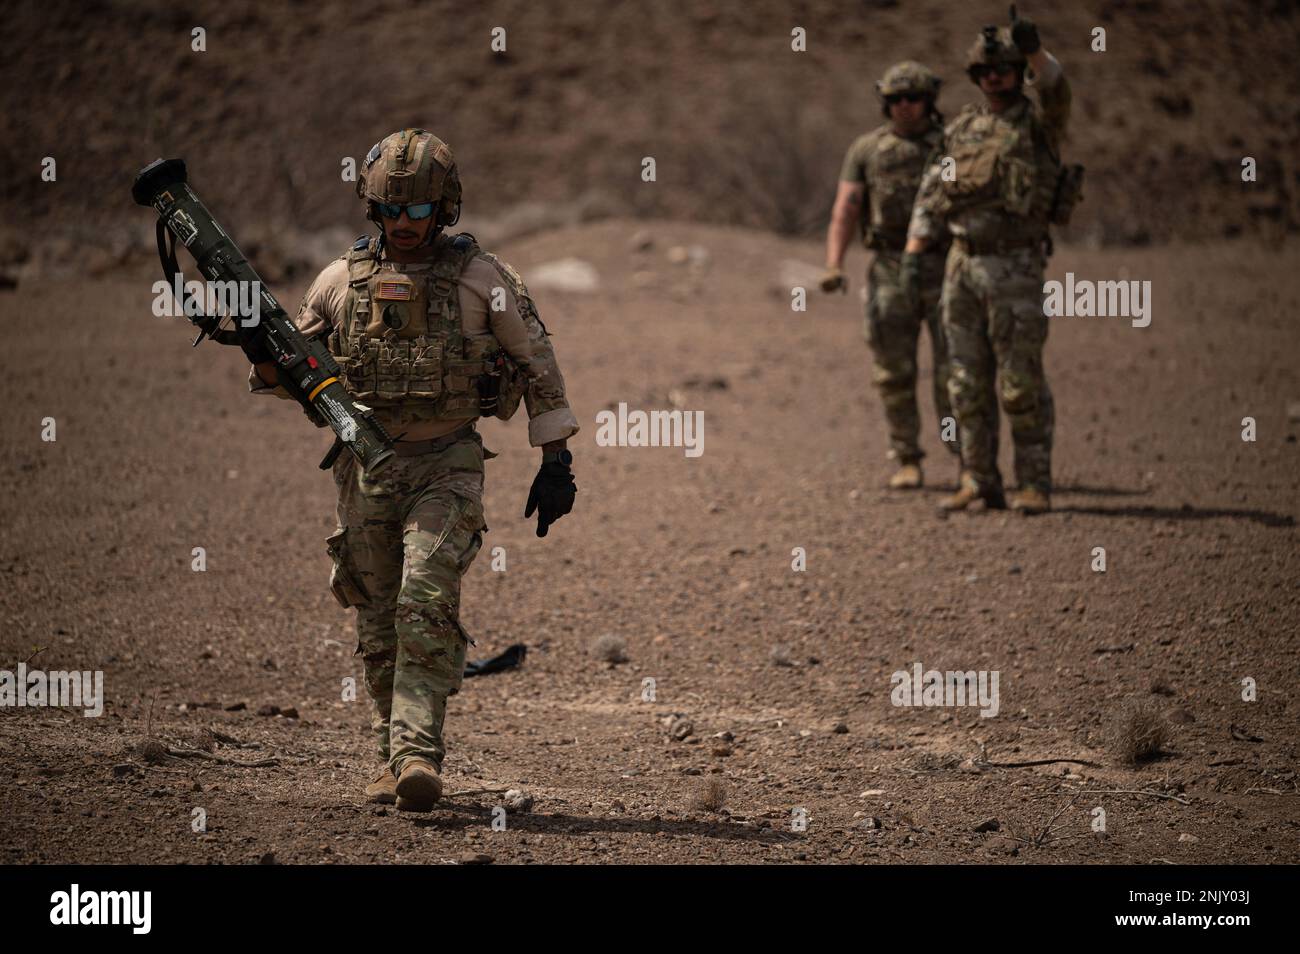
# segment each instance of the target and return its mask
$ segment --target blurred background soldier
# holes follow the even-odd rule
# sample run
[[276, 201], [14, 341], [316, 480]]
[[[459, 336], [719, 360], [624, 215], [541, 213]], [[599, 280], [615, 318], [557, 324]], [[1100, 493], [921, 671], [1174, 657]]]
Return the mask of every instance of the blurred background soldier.
[[[1010, 497], [1013, 509], [1035, 514], [1050, 509], [1053, 402], [1042, 364], [1048, 322], [1043, 311], [1043, 270], [1050, 251], [1049, 224], [1064, 224], [1078, 198], [1077, 177], [1062, 167], [1058, 151], [1069, 117], [1070, 89], [1058, 61], [1043, 49], [1034, 23], [1016, 18], [1013, 6], [1011, 29], [987, 27], [968, 52], [968, 75], [984, 94], [984, 103], [966, 107], [945, 132], [944, 162], [928, 169], [915, 207], [902, 267], [905, 284], [924, 289], [924, 252], [951, 230], [952, 244], [945, 268], [942, 314], [951, 361], [949, 391], [959, 430], [964, 472], [958, 492], [942, 501], [943, 509], [963, 509], [979, 498], [992, 509], [1006, 506], [998, 463], [998, 399], [1010, 420], [1015, 450], [1015, 474], [1019, 489]], [[1037, 89], [1039, 106], [1026, 97], [1024, 87]]]
[[[450, 237], [443, 230], [459, 219], [462, 189], [451, 149], [422, 129], [405, 129], [375, 144], [363, 164], [357, 187], [381, 233], [360, 238], [346, 255], [325, 267], [306, 293], [295, 323], [308, 336], [324, 334], [340, 365], [344, 384], [395, 438], [396, 457], [372, 478], [365, 475], [349, 453], [334, 462], [339, 527], [327, 543], [335, 564], [330, 586], [342, 606], [357, 608], [358, 651], [362, 656], [383, 768], [366, 790], [367, 799], [427, 812], [442, 795], [443, 725], [448, 697], [460, 688], [469, 637], [459, 622], [460, 582], [482, 544], [484, 449], [474, 423], [484, 413], [508, 418], [522, 397], [528, 410], [530, 444], [543, 449], [541, 467], [530, 492], [525, 517], [538, 513], [538, 536], [572, 507], [576, 490], [565, 440], [579, 430], [547, 334], [521, 278], [509, 265], [482, 251], [467, 232]], [[250, 391], [281, 394], [273, 363], [257, 363], [250, 373]]]
[[[922, 486], [920, 426], [916, 394], [918, 340], [922, 323], [928, 327], [933, 359], [933, 396], [942, 434], [944, 418], [950, 415], [947, 387], [947, 356], [938, 309], [947, 241], [942, 236], [920, 256], [921, 278], [919, 301], [908, 299], [899, 285], [899, 269], [913, 202], [923, 174], [942, 141], [942, 119], [935, 106], [941, 81], [921, 63], [907, 61], [891, 66], [875, 86], [888, 122], [855, 140], [844, 160], [827, 236], [827, 270], [821, 282], [822, 291], [848, 290], [842, 267], [845, 252], [856, 233], [875, 254], [869, 269], [864, 333], [873, 355], [873, 380], [883, 403], [890, 439], [889, 457], [898, 465], [888, 484], [893, 489], [914, 489]], [[955, 454], [958, 450], [955, 438], [948, 447]]]

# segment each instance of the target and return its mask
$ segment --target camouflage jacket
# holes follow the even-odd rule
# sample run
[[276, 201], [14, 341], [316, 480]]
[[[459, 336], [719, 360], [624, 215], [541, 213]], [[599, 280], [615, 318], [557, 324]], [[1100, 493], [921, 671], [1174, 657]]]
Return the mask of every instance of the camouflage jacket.
[[1069, 119], [1071, 89], [1058, 63], [1049, 57], [1050, 68], [1041, 76], [1031, 76], [1025, 86], [1038, 92], [1038, 106], [1025, 96], [1002, 113], [993, 113], [986, 103], [968, 106], [945, 130], [941, 158], [926, 169], [912, 214], [909, 235], [933, 243], [948, 229], [954, 238], [981, 245], [1028, 244], [1045, 238], [1061, 165], [1060, 147]]

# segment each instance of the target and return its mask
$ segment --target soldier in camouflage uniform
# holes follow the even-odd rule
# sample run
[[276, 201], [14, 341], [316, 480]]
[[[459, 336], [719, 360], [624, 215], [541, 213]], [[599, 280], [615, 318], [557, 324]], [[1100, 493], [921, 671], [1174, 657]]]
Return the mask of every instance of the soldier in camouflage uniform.
[[[325, 335], [348, 389], [395, 438], [396, 455], [380, 472], [367, 476], [349, 453], [339, 456], [332, 469], [338, 492], [338, 528], [326, 544], [335, 563], [330, 586], [342, 606], [357, 608], [358, 653], [362, 653], [382, 769], [365, 791], [368, 799], [415, 811], [428, 811], [442, 794], [443, 726], [448, 697], [460, 689], [469, 637], [459, 621], [460, 580], [475, 557], [487, 529], [481, 504], [486, 453], [474, 423], [483, 412], [509, 418], [522, 396], [528, 410], [530, 444], [543, 449], [541, 468], [532, 486], [525, 515], [538, 511], [538, 536], [571, 508], [576, 490], [565, 440], [579, 430], [545, 329], [520, 277], [509, 265], [480, 249], [469, 234], [450, 236], [443, 230], [459, 218], [461, 185], [450, 147], [424, 130], [407, 128], [378, 142], [363, 162], [357, 188], [381, 234], [361, 237], [348, 253], [325, 268], [309, 288], [295, 322], [305, 336]], [[250, 374], [250, 390], [287, 396], [275, 382], [275, 364], [256, 364]]]
[[[848, 289], [842, 269], [844, 255], [856, 232], [875, 255], [868, 272], [864, 333], [873, 355], [873, 380], [884, 407], [890, 440], [889, 458], [899, 464], [888, 485], [894, 489], [915, 489], [922, 486], [920, 425], [916, 395], [918, 342], [922, 323], [928, 328], [933, 360], [933, 396], [941, 433], [950, 410], [947, 388], [947, 353], [939, 318], [939, 303], [947, 241], [941, 237], [921, 256], [922, 280], [920, 303], [907, 301], [899, 286], [899, 267], [914, 199], [923, 173], [942, 140], [942, 120], [934, 106], [941, 81], [923, 64], [907, 60], [890, 67], [875, 86], [888, 122], [855, 140], [845, 157], [827, 238], [827, 269], [820, 286], [825, 292]], [[959, 451], [955, 439], [947, 446], [955, 454]]]
[[[945, 510], [964, 509], [979, 498], [990, 508], [1006, 507], [998, 464], [998, 399], [1011, 424], [1018, 489], [1011, 497], [1012, 508], [1028, 514], [1049, 510], [1054, 409], [1042, 362], [1048, 323], [1042, 305], [1044, 268], [1049, 247], [1048, 223], [1064, 223], [1078, 193], [1064, 194], [1060, 146], [1068, 122], [1071, 92], [1060, 65], [1041, 45], [1035, 25], [1026, 19], [1013, 19], [1011, 30], [987, 27], [968, 53], [968, 74], [986, 96], [983, 103], [967, 107], [945, 130], [944, 160], [928, 169], [916, 202], [902, 268], [911, 293], [924, 282], [923, 252], [950, 230], [952, 242], [945, 269], [942, 310], [951, 363], [949, 391], [958, 424], [964, 472], [958, 492], [940, 503]], [[1039, 107], [1024, 95], [1025, 85], [1038, 90]]]

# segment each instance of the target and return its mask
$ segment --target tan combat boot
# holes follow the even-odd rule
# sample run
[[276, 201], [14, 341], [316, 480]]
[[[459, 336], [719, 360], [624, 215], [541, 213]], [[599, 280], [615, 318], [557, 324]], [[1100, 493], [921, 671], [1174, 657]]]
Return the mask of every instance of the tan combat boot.
[[983, 500], [987, 509], [1005, 509], [1006, 503], [1002, 490], [998, 487], [982, 491], [974, 479], [968, 473], [962, 472], [957, 492], [940, 500], [939, 507], [945, 511], [954, 511], [963, 510], [977, 500]]
[[396, 807], [401, 811], [429, 812], [441, 797], [443, 788], [441, 778], [437, 768], [427, 760], [416, 758], [408, 761], [397, 780], [395, 789], [397, 797]]
[[396, 802], [397, 796], [396, 792], [397, 780], [386, 765], [376, 776], [374, 780], [366, 786], [364, 791], [367, 802], [379, 804], [392, 804]]
[[889, 489], [900, 490], [918, 489], [922, 487], [923, 481], [923, 473], [919, 464], [915, 463], [902, 464], [889, 480], [888, 485]]
[[1010, 500], [1011, 509], [1029, 515], [1041, 514], [1050, 511], [1051, 507], [1049, 494], [1037, 487], [1023, 487], [1012, 493]]

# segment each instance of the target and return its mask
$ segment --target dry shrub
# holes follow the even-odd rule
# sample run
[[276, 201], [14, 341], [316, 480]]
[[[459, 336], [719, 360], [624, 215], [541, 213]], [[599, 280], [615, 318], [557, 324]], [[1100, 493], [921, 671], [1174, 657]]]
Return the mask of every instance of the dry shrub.
[[593, 644], [591, 652], [597, 659], [613, 665], [621, 664], [628, 661], [625, 641], [620, 637], [610, 634], [601, 635]]
[[1136, 699], [1128, 702], [1120, 709], [1111, 726], [1107, 744], [1108, 750], [1115, 762], [1122, 765], [1134, 766], [1159, 756], [1163, 747], [1169, 740], [1169, 730], [1168, 725], [1158, 707], [1146, 700]]
[[725, 784], [720, 777], [708, 777], [702, 784], [695, 794], [692, 805], [697, 810], [717, 813], [726, 805], [727, 793]]

